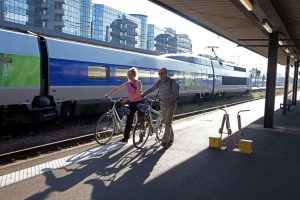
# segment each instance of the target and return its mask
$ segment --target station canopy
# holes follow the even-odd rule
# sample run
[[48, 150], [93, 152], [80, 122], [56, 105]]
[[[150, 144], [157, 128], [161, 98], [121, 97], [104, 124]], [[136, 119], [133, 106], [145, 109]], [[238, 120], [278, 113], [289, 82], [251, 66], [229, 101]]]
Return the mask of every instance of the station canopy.
[[280, 41], [278, 53], [278, 63], [285, 65], [287, 55], [299, 60], [300, 58], [300, 5], [299, 0], [150, 0], [150, 1], [175, 13], [211, 31], [227, 39], [253, 51], [263, 56], [268, 57], [268, 45], [269, 33], [278, 32], [279, 34]]

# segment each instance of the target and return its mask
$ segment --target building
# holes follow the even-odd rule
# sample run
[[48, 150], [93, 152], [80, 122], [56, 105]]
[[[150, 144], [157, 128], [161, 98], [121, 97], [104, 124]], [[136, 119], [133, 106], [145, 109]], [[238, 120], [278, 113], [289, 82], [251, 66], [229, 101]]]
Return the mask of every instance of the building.
[[5, 11], [4, 7], [5, 1], [0, 1], [0, 21], [4, 21], [4, 11]]
[[64, 25], [63, 19], [64, 13], [63, 7], [64, 1], [62, 0], [55, 0], [51, 1], [43, 0], [42, 1], [36, 0], [29, 0], [27, 1], [28, 5], [28, 21], [27, 25], [42, 28], [46, 28], [44, 29], [60, 32], [62, 32]]
[[148, 16], [144, 15], [136, 14], [130, 14], [130, 15], [140, 19], [141, 20], [140, 35], [139, 33], [140, 37], [140, 48], [145, 49], [147, 49], [147, 28], [148, 20]]
[[157, 26], [157, 25], [152, 24], [148, 24], [147, 29], [147, 49], [152, 51], [156, 51], [156, 43], [155, 39], [158, 35], [165, 34], [165, 29], [162, 28]]
[[28, 16], [27, 11], [28, 13], [28, 7], [27, 0], [13, 0], [15, 1], [9, 0], [0, 0], [0, 20], [9, 22], [21, 24], [26, 25], [28, 21]]
[[63, 5], [64, 15], [63, 17], [64, 27], [62, 32], [70, 34], [89, 38], [91, 37], [92, 27], [92, 0], [60, 0], [65, 3]]
[[177, 52], [180, 53], [191, 53], [192, 51], [192, 44], [191, 40], [187, 34], [177, 34]]
[[125, 46], [135, 47], [137, 43], [136, 38], [137, 35], [136, 30], [138, 27], [138, 25], [131, 20], [127, 19], [125, 15], [123, 15], [122, 18], [119, 18], [113, 21], [110, 26], [111, 30], [110, 34], [111, 36], [111, 41], [109, 41], [116, 44], [127, 45]]
[[52, 0], [54, 1], [46, 0], [28, 0], [29, 7], [35, 14], [33, 20], [36, 22], [32, 24], [37, 27], [45, 28], [49, 30], [85, 37], [90, 37], [91, 33], [91, 8], [92, 3], [91, 0]]
[[177, 43], [176, 30], [175, 30], [171, 28], [167, 27], [166, 29], [165, 27], [165, 34], [160, 35], [155, 38], [156, 42], [156, 49], [158, 52], [165, 53], [177, 53]]
[[0, 0], [0, 21], [10, 22], [27, 26], [40, 28], [40, 32], [50, 33], [52, 31], [108, 42], [123, 46], [126, 46], [164, 53], [191, 52], [192, 44], [187, 34], [176, 34], [175, 30], [171, 28], [161, 28], [153, 24], [148, 24], [148, 16], [140, 14], [128, 14], [102, 4], [92, 4], [92, 0]]
[[177, 43], [176, 32], [174, 29], [170, 28], [161, 28], [153, 24], [148, 24], [147, 37], [147, 49], [149, 50], [158, 52], [163, 53], [176, 53], [177, 51]]
[[132, 47], [141, 48], [141, 19], [127, 14], [110, 7], [106, 6], [102, 4], [93, 4], [92, 31], [92, 38], [98, 40], [110, 42], [117, 44], [124, 45]]

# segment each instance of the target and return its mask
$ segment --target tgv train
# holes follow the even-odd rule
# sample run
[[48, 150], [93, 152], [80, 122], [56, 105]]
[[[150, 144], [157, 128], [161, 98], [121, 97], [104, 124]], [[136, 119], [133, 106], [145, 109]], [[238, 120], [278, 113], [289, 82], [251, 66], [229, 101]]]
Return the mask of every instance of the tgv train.
[[[103, 98], [111, 89], [127, 80], [127, 70], [132, 67], [137, 67], [139, 74], [139, 78], [142, 82], [144, 91], [158, 79], [158, 70], [163, 67], [167, 68], [170, 76], [176, 80], [180, 87], [180, 94], [179, 101], [188, 101], [220, 95], [231, 94], [249, 91], [251, 89], [249, 83], [249, 76], [244, 68], [233, 66], [203, 57], [190, 54], [169, 54], [161, 56], [156, 56], [102, 47], [90, 44], [86, 44], [23, 33], [0, 29], [0, 120], [2, 124], [11, 120], [25, 122], [35, 120], [45, 120], [59, 115], [66, 116], [101, 112], [108, 109], [108, 102]], [[126, 90], [122, 93], [117, 96], [126, 96]]]

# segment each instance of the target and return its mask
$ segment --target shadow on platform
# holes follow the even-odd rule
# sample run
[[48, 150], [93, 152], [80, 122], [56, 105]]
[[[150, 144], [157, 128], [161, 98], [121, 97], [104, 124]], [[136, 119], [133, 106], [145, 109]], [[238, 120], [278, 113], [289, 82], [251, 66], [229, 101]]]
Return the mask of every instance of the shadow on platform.
[[[298, 199], [300, 195], [300, 120], [299, 106], [289, 111], [286, 116], [281, 116], [282, 110], [276, 111], [275, 118], [276, 129], [262, 129], [263, 118], [258, 120], [244, 129], [244, 138], [253, 140], [253, 155], [246, 155], [232, 152], [233, 145], [230, 141], [228, 151], [221, 151], [206, 149], [182, 163], [176, 166], [152, 180], [147, 180], [158, 161], [163, 165], [159, 160], [164, 153], [162, 149], [157, 150], [155, 146], [150, 147], [142, 151], [136, 150], [132, 147], [125, 147], [106, 154], [99, 158], [93, 158], [65, 168], [71, 173], [62, 177], [57, 177], [51, 172], [44, 174], [49, 188], [27, 199], [44, 199], [53, 192], [63, 192], [82, 182], [86, 185], [92, 186], [93, 190], [90, 196], [77, 197], [88, 199], [127, 199], [134, 200], [147, 199], [152, 200], [165, 199], [228, 199], [232, 200], [249, 199]], [[232, 142], [232, 136], [227, 139]], [[174, 154], [175, 160], [178, 155]], [[180, 135], [177, 136], [180, 141]]]

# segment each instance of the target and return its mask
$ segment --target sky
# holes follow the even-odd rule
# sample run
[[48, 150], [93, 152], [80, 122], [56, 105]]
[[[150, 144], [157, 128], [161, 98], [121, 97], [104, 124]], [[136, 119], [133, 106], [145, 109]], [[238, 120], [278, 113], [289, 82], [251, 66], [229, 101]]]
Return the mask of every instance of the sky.
[[[129, 14], [143, 14], [148, 16], [148, 24], [154, 24], [161, 27], [168, 27], [172, 28], [176, 30], [177, 34], [188, 34], [192, 41], [193, 49], [193, 53], [202, 53], [211, 54], [211, 52], [206, 46], [218, 46], [219, 48], [215, 50], [218, 56], [226, 60], [233, 61], [239, 66], [243, 66], [249, 69], [256, 68], [262, 71], [262, 73], [266, 73], [267, 65], [267, 58], [259, 55], [245, 48], [236, 46], [238, 45], [213, 33], [181, 17], [146, 0], [93, 0], [93, 4], [94, 3], [104, 4], [108, 6]], [[284, 72], [284, 67], [278, 64], [278, 73], [283, 74]]]

